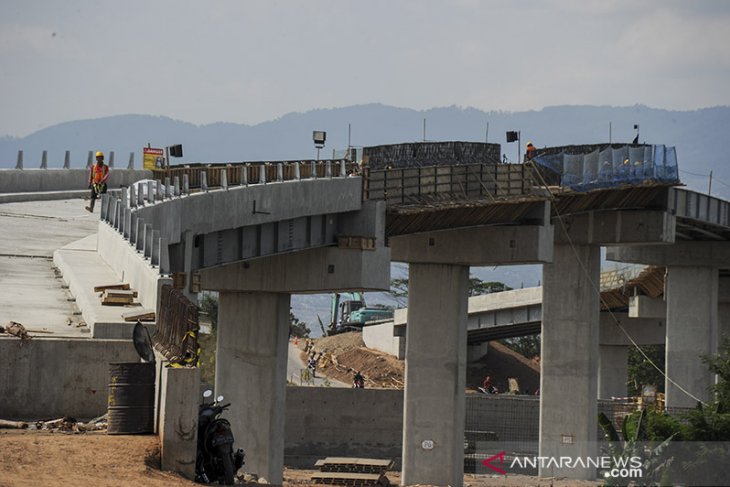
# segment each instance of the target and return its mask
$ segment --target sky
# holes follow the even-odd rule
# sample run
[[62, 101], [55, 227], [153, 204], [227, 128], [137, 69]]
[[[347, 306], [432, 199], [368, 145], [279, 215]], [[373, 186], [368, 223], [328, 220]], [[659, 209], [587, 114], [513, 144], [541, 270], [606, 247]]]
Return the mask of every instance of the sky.
[[217, 122], [256, 124], [291, 113], [375, 102], [417, 109], [456, 105], [488, 111], [523, 111], [558, 105], [645, 105], [656, 108], [690, 110], [730, 103], [730, 2], [702, 0], [602, 0], [483, 1], [473, 0], [370, 0], [366, 1], [190, 0], [0, 0], [0, 135], [23, 136], [57, 123], [131, 113], [166, 116], [199, 125]]

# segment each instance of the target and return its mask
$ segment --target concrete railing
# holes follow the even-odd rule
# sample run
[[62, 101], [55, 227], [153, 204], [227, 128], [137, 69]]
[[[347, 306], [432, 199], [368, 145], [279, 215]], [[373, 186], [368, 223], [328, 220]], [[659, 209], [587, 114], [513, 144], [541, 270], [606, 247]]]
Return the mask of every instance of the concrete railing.
[[[62, 191], [88, 191], [89, 169], [9, 169], [0, 171], [0, 194], [13, 193], [24, 193]], [[107, 183], [109, 190], [128, 186], [141, 179], [148, 179], [152, 177], [152, 171], [128, 169], [112, 169]]]

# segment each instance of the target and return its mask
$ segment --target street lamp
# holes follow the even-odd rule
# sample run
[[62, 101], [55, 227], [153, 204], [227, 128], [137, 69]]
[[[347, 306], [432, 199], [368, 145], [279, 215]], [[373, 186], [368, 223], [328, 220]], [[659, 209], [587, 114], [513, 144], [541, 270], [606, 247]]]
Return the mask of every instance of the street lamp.
[[320, 150], [325, 146], [326, 136], [326, 131], [313, 131], [313, 138], [314, 144], [317, 149], [317, 161], [319, 161], [320, 155]]

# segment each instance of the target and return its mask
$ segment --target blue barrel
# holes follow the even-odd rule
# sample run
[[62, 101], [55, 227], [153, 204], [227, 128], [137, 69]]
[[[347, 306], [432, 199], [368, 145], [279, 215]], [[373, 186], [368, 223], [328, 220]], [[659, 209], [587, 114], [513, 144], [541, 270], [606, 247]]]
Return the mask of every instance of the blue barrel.
[[154, 432], [155, 363], [111, 363], [110, 368], [110, 379], [108, 397], [108, 419], [107, 434], [141, 434]]

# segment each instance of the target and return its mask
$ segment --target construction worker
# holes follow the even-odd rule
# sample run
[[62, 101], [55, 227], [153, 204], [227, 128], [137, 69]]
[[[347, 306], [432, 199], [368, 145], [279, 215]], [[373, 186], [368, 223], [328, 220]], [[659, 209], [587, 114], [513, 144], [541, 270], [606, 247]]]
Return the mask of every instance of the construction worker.
[[109, 175], [109, 167], [104, 164], [104, 156], [103, 152], [99, 151], [96, 154], [96, 163], [92, 167], [89, 176], [88, 186], [91, 190], [90, 199], [91, 197], [90, 206], [85, 207], [86, 211], [93, 212], [95, 204], [95, 201], [99, 195], [106, 193], [107, 189], [107, 182]]
[[536, 154], [536, 149], [533, 145], [531, 141], [528, 141], [526, 148], [525, 161], [528, 161], [533, 159]]

